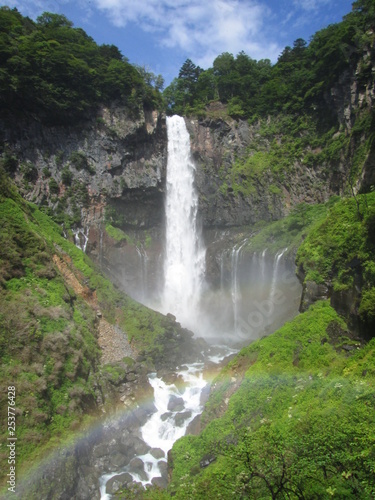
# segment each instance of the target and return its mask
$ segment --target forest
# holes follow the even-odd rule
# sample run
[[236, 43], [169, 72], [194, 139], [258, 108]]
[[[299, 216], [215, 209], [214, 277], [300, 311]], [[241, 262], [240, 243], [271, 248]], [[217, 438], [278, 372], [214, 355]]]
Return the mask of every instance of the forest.
[[[287, 46], [280, 55], [276, 64], [272, 65], [269, 59], [256, 61], [242, 51], [235, 56], [230, 53], [223, 53], [214, 60], [212, 68], [203, 70], [188, 58], [180, 69], [179, 74], [165, 90], [163, 94], [169, 110], [174, 113], [185, 115], [193, 114], [204, 115], [206, 106], [212, 101], [217, 100], [228, 105], [229, 116], [253, 119], [271, 114], [308, 112], [314, 115], [322, 115], [324, 110], [324, 94], [331, 88], [345, 68], [358, 62], [364, 46], [371, 40], [375, 6], [370, 0], [360, 0], [353, 3], [352, 12], [345, 16], [342, 22], [331, 25], [317, 32], [308, 43], [300, 38], [294, 41], [293, 47]], [[366, 81], [371, 74], [371, 65], [369, 60], [368, 65], [364, 64], [359, 75], [360, 81]]]
[[[177, 76], [163, 92], [163, 77], [131, 64], [115, 45], [99, 45], [81, 29], [76, 27], [63, 15], [44, 13], [35, 22], [21, 15], [17, 9], [0, 8], [0, 109], [4, 112], [28, 112], [47, 120], [67, 120], [71, 117], [80, 118], [100, 104], [119, 99], [135, 111], [141, 106], [165, 109], [170, 113], [204, 116], [208, 105], [216, 101], [226, 104], [228, 114], [233, 117], [255, 119], [269, 114], [305, 112], [321, 116], [324, 109], [324, 95], [332, 86], [346, 67], [356, 64], [361, 57], [363, 48], [371, 40], [375, 6], [371, 0], [358, 0], [353, 3], [353, 10], [341, 21], [317, 32], [308, 43], [300, 38], [285, 48], [274, 65], [268, 59], [256, 61], [242, 51], [236, 55], [226, 52], [217, 56], [211, 68], [204, 70], [187, 58]], [[361, 67], [359, 81], [365, 82], [371, 74], [371, 61]]]
[[[49, 123], [66, 123], [74, 119], [82, 119], [88, 111], [92, 112], [99, 103], [107, 103], [119, 99], [135, 112], [142, 106], [153, 108], [161, 105], [161, 95], [157, 88], [162, 84], [161, 79], [129, 63], [115, 45], [99, 45], [80, 28], [74, 28], [72, 23], [63, 15], [48, 13], [39, 16], [36, 22], [20, 14], [17, 10], [1, 6], [0, 12], [0, 109], [3, 115], [11, 113], [17, 114], [29, 114]], [[155, 87], [151, 84], [155, 79]]]

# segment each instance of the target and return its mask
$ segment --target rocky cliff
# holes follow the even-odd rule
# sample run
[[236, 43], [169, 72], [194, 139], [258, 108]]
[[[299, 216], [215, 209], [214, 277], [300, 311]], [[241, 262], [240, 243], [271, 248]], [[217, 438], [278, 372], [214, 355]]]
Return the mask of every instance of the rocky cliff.
[[[165, 117], [161, 112], [142, 112], [135, 117], [119, 105], [108, 108], [102, 107], [98, 114], [81, 123], [62, 127], [46, 127], [31, 119], [15, 123], [1, 123], [0, 130], [4, 161], [8, 170], [14, 177], [24, 197], [44, 207], [67, 230], [72, 229], [71, 237], [102, 267], [112, 279], [141, 300], [145, 287], [158, 288], [163, 250], [164, 193], [167, 156], [167, 137]], [[234, 119], [227, 115], [226, 107], [218, 103], [209, 105], [205, 119], [186, 119], [191, 138], [192, 153], [197, 167], [196, 182], [199, 195], [200, 215], [207, 242], [211, 240], [211, 230], [224, 230], [252, 226], [260, 220], [269, 221], [280, 219], [299, 203], [325, 202], [333, 195], [369, 190], [374, 181], [374, 148], [372, 138], [372, 111], [375, 97], [373, 71], [375, 65], [374, 46], [368, 46], [358, 64], [346, 70], [333, 88], [324, 97], [329, 120], [324, 124], [324, 118], [315, 116], [313, 111], [302, 117], [284, 115], [251, 121]]]

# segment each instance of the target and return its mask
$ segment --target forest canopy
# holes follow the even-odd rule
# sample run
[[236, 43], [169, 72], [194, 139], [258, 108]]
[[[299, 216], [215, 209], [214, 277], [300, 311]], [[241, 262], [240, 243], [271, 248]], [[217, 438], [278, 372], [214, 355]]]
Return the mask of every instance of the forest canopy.
[[[132, 65], [115, 45], [98, 45], [82, 28], [77, 28], [63, 15], [46, 12], [35, 21], [23, 16], [15, 9], [0, 6], [0, 112], [21, 112], [31, 113], [48, 122], [65, 122], [80, 117], [100, 104], [117, 101], [136, 111], [142, 107], [166, 110], [171, 114], [204, 116], [210, 103], [220, 102], [226, 105], [228, 114], [236, 118], [254, 118], [282, 112], [292, 113], [325, 111], [324, 95], [338, 80], [345, 69], [358, 63], [364, 48], [374, 36], [375, 7], [372, 0], [358, 0], [353, 3], [352, 10], [340, 23], [332, 24], [314, 34], [309, 43], [300, 37], [290, 46], [285, 47], [274, 66], [269, 59], [256, 60], [242, 51], [235, 55], [225, 52], [217, 56], [210, 68], [204, 70], [188, 58], [183, 64], [178, 75], [161, 94], [164, 82], [161, 75], [156, 75], [144, 68]], [[373, 68], [370, 62], [361, 67], [358, 81], [367, 82]]]
[[99, 104], [119, 100], [133, 110], [137, 110], [141, 106], [156, 108], [161, 106], [161, 95], [159, 90], [162, 85], [161, 78], [131, 64], [114, 45], [99, 45], [80, 28], [75, 28], [72, 23], [63, 15], [46, 12], [37, 18], [36, 22], [22, 15], [15, 9], [0, 7], [0, 111], [16, 113], [20, 111], [35, 114], [49, 122], [65, 122], [73, 118], [81, 117], [83, 113], [94, 108]]
[[[373, 0], [358, 0], [353, 3], [352, 12], [345, 16], [342, 22], [330, 25], [316, 33], [311, 39], [309, 44], [301, 38], [296, 39], [292, 47], [286, 46], [273, 66], [268, 59], [256, 61], [242, 51], [235, 56], [227, 52], [221, 54], [215, 59], [211, 68], [204, 70], [195, 65], [190, 59], [186, 60], [178, 75], [165, 90], [164, 94], [169, 112], [185, 115], [192, 114], [204, 114], [206, 106], [211, 102], [217, 100], [227, 105], [229, 116], [247, 118], [282, 112], [298, 113], [302, 110], [318, 111], [324, 107], [324, 93], [331, 88], [345, 69], [357, 63], [364, 47], [374, 36], [373, 29], [375, 17], [375, 8]], [[370, 60], [368, 65], [361, 68], [360, 80], [367, 82], [372, 70]]]

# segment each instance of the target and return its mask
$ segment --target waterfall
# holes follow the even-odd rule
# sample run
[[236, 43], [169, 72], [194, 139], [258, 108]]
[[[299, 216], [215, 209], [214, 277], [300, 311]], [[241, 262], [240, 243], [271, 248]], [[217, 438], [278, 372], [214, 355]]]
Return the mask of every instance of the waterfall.
[[247, 240], [246, 238], [243, 242], [233, 248], [232, 253], [231, 259], [232, 277], [232, 286], [231, 293], [233, 306], [234, 328], [234, 333], [236, 334], [238, 330], [238, 306], [241, 299], [241, 293], [240, 286], [238, 278], [238, 268], [240, 253], [243, 247], [246, 244]]
[[143, 246], [140, 247], [136, 246], [136, 250], [140, 261], [140, 283], [141, 287], [140, 294], [140, 299], [144, 304], [147, 296], [148, 286], [148, 257], [146, 252]]
[[267, 251], [267, 247], [266, 249], [264, 249], [261, 255], [261, 261], [260, 265], [261, 273], [261, 277], [264, 283], [265, 277], [265, 256]]
[[272, 303], [275, 297], [278, 274], [279, 264], [281, 259], [285, 252], [286, 252], [287, 248], [286, 248], [276, 253], [275, 258], [271, 285], [270, 294], [270, 299]]
[[79, 248], [85, 253], [86, 253], [86, 249], [88, 241], [89, 232], [89, 228], [86, 229], [88, 230], [81, 229], [83, 228], [79, 228], [77, 229], [72, 231], [74, 237], [74, 241], [75, 245]]
[[191, 158], [190, 147], [190, 137], [183, 118], [178, 116], [167, 117], [168, 150], [166, 200], [166, 248], [164, 266], [164, 289], [162, 297], [162, 309], [164, 313], [172, 312], [182, 324], [194, 330], [198, 325], [199, 306], [205, 267], [205, 250], [201, 243], [199, 227], [197, 222], [198, 198], [194, 185], [195, 167]]

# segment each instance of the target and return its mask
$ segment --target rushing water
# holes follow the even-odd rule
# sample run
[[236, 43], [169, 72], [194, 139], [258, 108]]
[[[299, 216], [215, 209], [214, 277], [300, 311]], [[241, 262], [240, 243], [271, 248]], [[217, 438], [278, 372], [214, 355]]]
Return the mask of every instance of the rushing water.
[[231, 259], [232, 281], [232, 288], [231, 293], [233, 305], [234, 329], [235, 336], [238, 332], [238, 309], [239, 303], [241, 299], [241, 292], [240, 285], [238, 277], [239, 264], [239, 260], [242, 248], [247, 243], [247, 239], [241, 243], [233, 248]]
[[[106, 483], [113, 477], [126, 472], [130, 474], [135, 481], [143, 485], [150, 484], [154, 478], [161, 477], [161, 467], [166, 464], [168, 451], [172, 448], [174, 442], [184, 435], [189, 424], [202, 411], [201, 400], [201, 393], [206, 384], [202, 373], [203, 363], [195, 363], [176, 373], [179, 384], [165, 382], [154, 373], [149, 375], [149, 381], [154, 390], [154, 403], [156, 410], [141, 429], [142, 440], [151, 447], [149, 452], [137, 457], [144, 463], [143, 471], [136, 472], [129, 466], [124, 467], [118, 471], [104, 475], [101, 479], [101, 500], [108, 500], [112, 496], [106, 493]], [[218, 362], [224, 357], [219, 357]]]
[[[174, 116], [167, 119], [168, 147], [166, 202], [166, 240], [164, 266], [164, 287], [161, 299], [161, 310], [165, 313], [172, 313], [182, 325], [201, 335], [200, 325], [206, 321], [200, 310], [205, 270], [205, 249], [202, 243], [198, 221], [198, 197], [195, 188], [195, 168], [190, 151], [190, 138], [183, 117]], [[225, 344], [230, 343], [230, 337], [238, 341], [250, 341], [255, 339], [275, 320], [277, 288], [280, 284], [282, 272], [282, 258], [287, 249], [279, 251], [273, 259], [266, 256], [266, 250], [252, 255], [249, 263], [242, 255], [248, 238], [235, 245], [232, 251], [222, 251], [220, 255], [220, 308], [233, 324], [223, 338]], [[189, 424], [201, 411], [201, 394], [206, 382], [203, 377], [203, 364], [196, 363], [175, 374], [175, 379], [181, 383], [168, 383], [156, 374], [149, 374], [149, 381], [154, 390], [154, 403], [156, 410], [140, 430], [142, 439], [150, 448], [146, 454], [137, 457], [139, 470], [132, 469], [131, 463], [119, 471], [103, 475], [101, 479], [101, 500], [112, 498], [106, 491], [106, 481], [126, 471], [138, 482], [144, 485], [149, 484], [156, 478], [165, 476], [167, 454], [175, 441], [184, 435]], [[143, 298], [147, 291], [147, 255], [143, 248], [137, 248], [141, 269], [141, 283]], [[285, 287], [278, 295], [278, 301], [288, 303], [289, 296]], [[224, 355], [210, 360], [217, 363], [231, 351], [224, 347]], [[227, 308], [225, 304], [228, 299], [232, 311], [229, 315], [225, 312]], [[229, 259], [229, 270], [225, 271], [225, 259]], [[208, 313], [206, 320], [215, 320]], [[290, 287], [291, 279], [286, 284]]]
[[195, 168], [190, 151], [190, 137], [183, 118], [178, 116], [167, 117], [168, 145], [167, 179], [166, 198], [166, 246], [164, 268], [164, 289], [162, 299], [162, 309], [164, 313], [172, 312], [182, 324], [196, 331], [199, 324], [199, 307], [205, 268], [205, 250], [201, 241], [199, 225], [197, 220], [198, 204], [198, 197], [194, 186]]
[[[198, 206], [198, 197], [194, 186], [195, 170], [190, 151], [190, 137], [183, 118], [178, 116], [167, 118], [168, 149], [166, 204], [166, 242], [164, 268], [164, 288], [162, 296], [162, 312], [173, 313], [181, 324], [197, 332], [199, 323], [199, 307], [205, 268], [205, 250], [201, 241], [199, 225], [197, 220]], [[151, 447], [148, 453], [138, 457], [144, 464], [144, 469], [137, 473], [127, 466], [119, 471], [101, 476], [101, 500], [112, 498], [106, 492], [106, 483], [114, 476], [124, 472], [130, 473], [134, 480], [145, 485], [151, 483], [152, 479], [162, 476], [161, 468], [166, 465], [167, 454], [176, 440], [184, 435], [189, 424], [201, 411], [201, 392], [206, 383], [202, 376], [203, 364], [192, 364], [176, 374], [178, 379], [183, 383], [182, 389], [173, 383], [169, 385], [155, 374], [149, 374], [149, 381], [154, 390], [154, 403], [156, 410], [141, 429], [142, 440]], [[142, 282], [143, 294], [147, 285], [147, 255], [137, 248], [142, 267]]]

